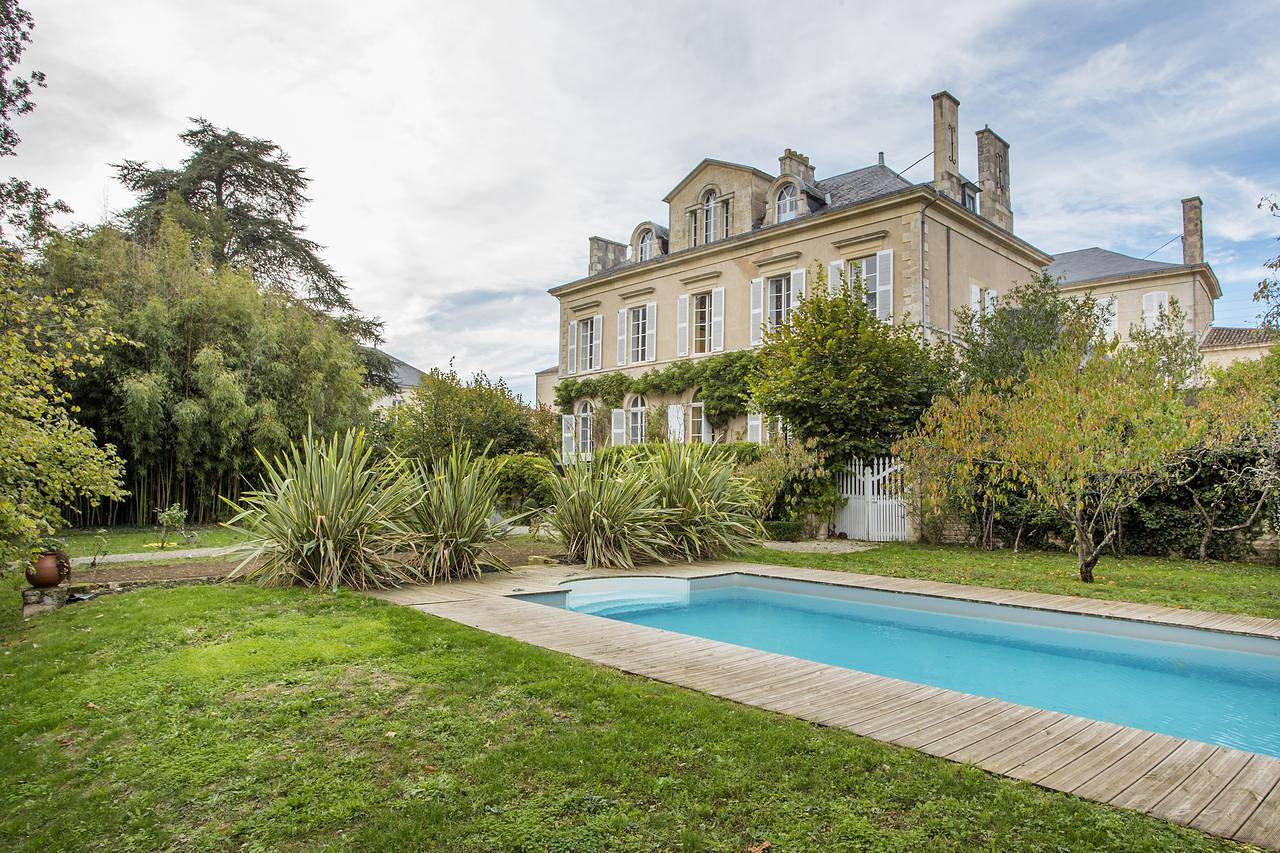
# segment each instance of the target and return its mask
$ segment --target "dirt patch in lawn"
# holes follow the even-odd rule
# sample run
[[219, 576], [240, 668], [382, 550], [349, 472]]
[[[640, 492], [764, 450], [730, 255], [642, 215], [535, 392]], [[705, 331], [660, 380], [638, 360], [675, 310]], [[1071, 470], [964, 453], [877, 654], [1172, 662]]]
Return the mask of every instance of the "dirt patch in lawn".
[[216, 577], [225, 577], [237, 564], [224, 559], [194, 559], [175, 562], [158, 561], [102, 566], [93, 570], [83, 569], [72, 569], [71, 584], [90, 583], [104, 583], [167, 580]]
[[530, 557], [535, 556], [549, 557], [563, 553], [563, 549], [558, 542], [528, 537], [522, 537], [496, 543], [491, 549], [494, 555], [501, 558], [510, 566], [516, 567], [528, 564]]

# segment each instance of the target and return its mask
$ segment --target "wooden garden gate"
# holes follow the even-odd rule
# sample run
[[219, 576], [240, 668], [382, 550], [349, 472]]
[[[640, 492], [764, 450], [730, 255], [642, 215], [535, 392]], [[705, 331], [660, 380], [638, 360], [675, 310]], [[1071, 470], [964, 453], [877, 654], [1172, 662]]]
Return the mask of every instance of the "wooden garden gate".
[[846, 499], [846, 505], [837, 513], [835, 528], [837, 532], [843, 532], [851, 539], [871, 541], [904, 541], [908, 539], [907, 509], [902, 487], [902, 462], [895, 457], [878, 457], [866, 464], [855, 458], [838, 476], [839, 491]]

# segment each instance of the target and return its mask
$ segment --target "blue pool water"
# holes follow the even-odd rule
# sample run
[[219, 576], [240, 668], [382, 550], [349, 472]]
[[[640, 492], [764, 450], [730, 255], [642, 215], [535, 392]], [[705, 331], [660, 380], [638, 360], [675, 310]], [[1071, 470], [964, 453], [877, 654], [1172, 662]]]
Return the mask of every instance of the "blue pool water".
[[1280, 641], [1119, 620], [740, 575], [690, 580], [633, 578], [573, 582], [564, 592], [525, 596], [530, 600], [619, 620], [925, 684], [1280, 757]]

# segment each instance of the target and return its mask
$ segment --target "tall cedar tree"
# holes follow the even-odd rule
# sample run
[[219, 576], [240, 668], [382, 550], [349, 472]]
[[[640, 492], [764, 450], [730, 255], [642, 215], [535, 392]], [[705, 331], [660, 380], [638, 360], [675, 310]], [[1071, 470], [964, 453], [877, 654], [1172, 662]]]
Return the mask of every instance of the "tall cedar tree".
[[[259, 284], [267, 289], [300, 296], [314, 310], [334, 316], [340, 327], [358, 341], [378, 343], [382, 324], [357, 313], [348, 296], [345, 282], [321, 255], [322, 246], [306, 237], [298, 219], [309, 198], [304, 194], [310, 182], [303, 168], [291, 165], [289, 156], [276, 143], [215, 126], [201, 117], [178, 137], [192, 151], [175, 170], [128, 159], [114, 166], [119, 180], [138, 196], [137, 203], [123, 214], [133, 236], [146, 242], [154, 238], [166, 214], [206, 246], [216, 267], [231, 266], [250, 270]], [[370, 385], [394, 392], [391, 362], [371, 346], [363, 350]]]

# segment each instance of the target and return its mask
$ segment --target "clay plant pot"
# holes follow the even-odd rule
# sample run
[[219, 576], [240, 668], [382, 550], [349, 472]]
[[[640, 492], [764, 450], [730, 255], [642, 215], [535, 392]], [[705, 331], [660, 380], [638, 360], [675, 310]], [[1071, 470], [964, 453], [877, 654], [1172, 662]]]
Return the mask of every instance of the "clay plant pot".
[[26, 579], [31, 586], [37, 588], [51, 588], [57, 586], [62, 579], [60, 568], [56, 555], [50, 551], [39, 555], [26, 570]]

